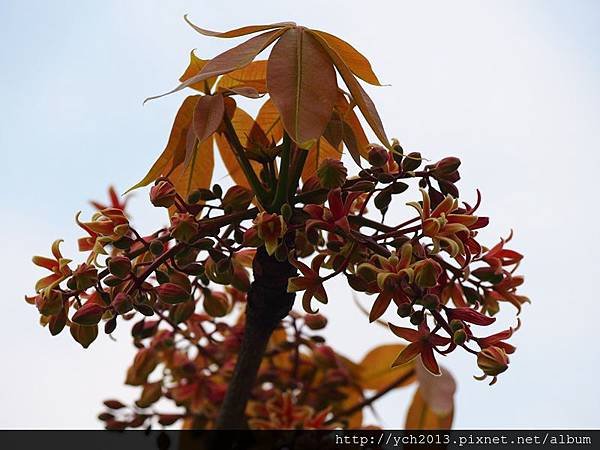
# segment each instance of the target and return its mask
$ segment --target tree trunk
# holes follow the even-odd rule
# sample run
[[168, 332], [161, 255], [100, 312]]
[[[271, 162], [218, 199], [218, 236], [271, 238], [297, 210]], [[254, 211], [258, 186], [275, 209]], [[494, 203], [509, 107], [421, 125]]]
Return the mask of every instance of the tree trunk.
[[293, 305], [295, 294], [287, 292], [287, 282], [289, 278], [296, 275], [296, 270], [288, 261], [280, 262], [266, 253], [264, 247], [259, 247], [253, 262], [253, 272], [254, 280], [247, 296], [246, 321], [244, 334], [238, 358], [216, 425], [217, 429], [242, 429], [246, 427], [245, 409], [256, 380], [256, 376], [263, 357], [267, 344], [272, 333], [282, 319], [287, 316]]

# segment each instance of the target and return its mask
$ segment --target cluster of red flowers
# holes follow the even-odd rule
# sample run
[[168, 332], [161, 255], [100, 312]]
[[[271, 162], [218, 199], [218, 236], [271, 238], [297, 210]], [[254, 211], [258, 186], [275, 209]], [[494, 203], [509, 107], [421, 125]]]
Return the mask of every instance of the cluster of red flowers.
[[[256, 254], [283, 263], [288, 293], [301, 293], [306, 322], [317, 320], [315, 302], [327, 304], [327, 282], [335, 276], [345, 277], [351, 289], [372, 298], [368, 320], [381, 322], [396, 312], [388, 326], [393, 334], [409, 342], [388, 365], [412, 368], [417, 355], [431, 374], [441, 375], [436, 357], [461, 349], [474, 355], [483, 377], [495, 378], [508, 368], [508, 355], [516, 350], [507, 341], [518, 326], [493, 333], [478, 329], [493, 325], [501, 303], [509, 303], [519, 311], [528, 298], [517, 292], [524, 279], [515, 273], [523, 256], [507, 247], [510, 237], [489, 248], [478, 242], [478, 230], [488, 225], [488, 218], [477, 215], [481, 198], [472, 206], [459, 200], [460, 159], [451, 156], [427, 165], [419, 152], [406, 153], [397, 141], [389, 141], [373, 103], [355, 77], [379, 85], [366, 58], [337, 37], [288, 22], [215, 33], [193, 26], [199, 33], [226, 38], [264, 32], [206, 62], [194, 56], [175, 91], [188, 87], [199, 92], [186, 98], [178, 112], [167, 147], [138, 187], [155, 182], [149, 193], [152, 205], [169, 210], [170, 225], [144, 237], [134, 228], [117, 195], [112, 191], [110, 205], [95, 204], [97, 211], [88, 222], [75, 218], [86, 235], [79, 240], [80, 251], [88, 253], [86, 261], [74, 267], [59, 249], [60, 240], [52, 245], [52, 257], [34, 257], [35, 264], [52, 272], [35, 283], [35, 295], [29, 298], [54, 336], [67, 327], [76, 341], [86, 348], [96, 339], [101, 322], [107, 335], [123, 322], [144, 316], [131, 327], [138, 352], [126, 383], [144, 386], [137, 408], [145, 408], [164, 395], [185, 406], [194, 426], [212, 427], [234, 366], [245, 320], [242, 311], [257, 272], [251, 273]], [[353, 379], [323, 348], [288, 323], [283, 330], [294, 337], [275, 342], [266, 359], [277, 360], [275, 379], [259, 378], [249, 410], [250, 425], [258, 426], [324, 427], [349, 421], [343, 403]], [[218, 183], [209, 188], [214, 165], [214, 143], [235, 185], [224, 191]], [[103, 416], [109, 427], [142, 426], [150, 416], [142, 410], [125, 421], [108, 412]], [[234, 96], [256, 99], [269, 94], [255, 119], [238, 107]], [[356, 105], [383, 146], [369, 144], [360, 121], [353, 110]], [[344, 147], [358, 165], [369, 162], [352, 177], [340, 159]], [[387, 214], [390, 208], [407, 212], [405, 222], [390, 225]], [[277, 40], [269, 61], [254, 61], [255, 56]], [[159, 381], [148, 382], [148, 376], [160, 365], [167, 375]], [[300, 93], [297, 87], [303, 75], [310, 85]], [[311, 58], [288, 58], [295, 52], [306, 52]], [[350, 92], [339, 88], [336, 69]], [[170, 423], [175, 416], [159, 416], [159, 423]], [[331, 389], [324, 394], [315, 383]], [[288, 364], [290, 348], [295, 362]], [[413, 198], [407, 195], [412, 182]], [[300, 320], [292, 314], [286, 321]]]

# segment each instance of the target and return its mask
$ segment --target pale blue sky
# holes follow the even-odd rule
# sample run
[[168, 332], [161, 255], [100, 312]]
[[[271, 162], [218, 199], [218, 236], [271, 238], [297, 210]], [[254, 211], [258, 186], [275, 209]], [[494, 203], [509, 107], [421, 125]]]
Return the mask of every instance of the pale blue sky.
[[[101, 399], [116, 395], [130, 399], [134, 391], [122, 385], [125, 369], [134, 352], [124, 331], [117, 344], [102, 336], [85, 352], [66, 333], [54, 339], [36, 323], [37, 312], [21, 300], [40, 272], [30, 265], [31, 254], [45, 254], [54, 238], [66, 238], [65, 249], [72, 254], [78, 233], [72, 217], [91, 198], [101, 198], [109, 182], [123, 190], [139, 178], [163, 148], [180, 95], [142, 105], [142, 99], [173, 87], [193, 47], [199, 56], [211, 57], [231, 43], [199, 36], [182, 21], [184, 12], [203, 27], [221, 30], [244, 24], [289, 20], [327, 30], [347, 39], [368, 56], [381, 80], [392, 86], [368, 90], [378, 105], [389, 135], [397, 136], [407, 149], [418, 150], [435, 160], [452, 153], [463, 160], [462, 193], [467, 196], [477, 187], [483, 191], [483, 211], [493, 217], [486, 235], [490, 243], [515, 228], [514, 245], [527, 255], [521, 271], [527, 276], [524, 290], [534, 301], [523, 313], [523, 329], [514, 337], [518, 347], [510, 369], [493, 388], [470, 378], [476, 372], [472, 358], [453, 355], [443, 361], [458, 380], [456, 428], [599, 427], [600, 388], [595, 379], [600, 366], [596, 335], [600, 307], [595, 282], [600, 275], [600, 265], [594, 251], [599, 238], [596, 192], [600, 159], [600, 2], [576, 0], [420, 2], [388, 1], [217, 2], [191, 1], [0, 1], [0, 103], [0, 147], [3, 165], [0, 194], [3, 207], [1, 275], [4, 313], [0, 328], [3, 368], [0, 378], [0, 427], [95, 428]], [[389, 333], [369, 325], [353, 306], [349, 289], [336, 282], [329, 285], [332, 301], [322, 311], [331, 318], [330, 340], [346, 353], [357, 358], [374, 345], [395, 340]], [[401, 427], [411, 390], [404, 390], [378, 403], [386, 427]], [[142, 229], [149, 230], [166, 219], [147, 205], [145, 190], [138, 193], [131, 205]]]

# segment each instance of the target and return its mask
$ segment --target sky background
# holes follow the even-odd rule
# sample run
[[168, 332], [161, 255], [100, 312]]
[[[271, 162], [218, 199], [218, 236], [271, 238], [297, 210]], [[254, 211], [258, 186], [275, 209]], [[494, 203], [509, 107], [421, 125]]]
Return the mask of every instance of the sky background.
[[[134, 353], [124, 326], [117, 335], [117, 343], [102, 334], [86, 352], [65, 332], [53, 338], [37, 322], [38, 312], [22, 300], [42, 273], [29, 262], [32, 254], [46, 255], [54, 238], [65, 238], [64, 253], [74, 255], [79, 230], [72, 219], [79, 209], [89, 214], [88, 199], [103, 199], [106, 187], [113, 183], [121, 192], [139, 179], [162, 150], [182, 93], [141, 106], [144, 98], [171, 89], [186, 65], [191, 48], [201, 57], [212, 57], [234, 42], [201, 37], [183, 22], [185, 12], [200, 26], [221, 31], [247, 24], [290, 20], [334, 33], [352, 43], [369, 58], [385, 87], [368, 89], [379, 109], [389, 135], [398, 137], [406, 150], [419, 151], [433, 160], [449, 155], [462, 158], [460, 190], [466, 201], [474, 199], [476, 187], [483, 192], [482, 212], [493, 218], [483, 237], [491, 244], [514, 228], [513, 246], [527, 255], [519, 271], [527, 276], [523, 290], [533, 301], [522, 313], [523, 326], [513, 339], [518, 348], [509, 369], [492, 388], [471, 378], [478, 372], [471, 356], [455, 353], [441, 361], [458, 379], [454, 428], [600, 428], [597, 337], [600, 306], [596, 285], [600, 272], [596, 248], [600, 235], [596, 189], [600, 170], [600, 2], [579, 0], [414, 2], [396, 1], [209, 2], [199, 1], [60, 1], [0, 0], [0, 153], [2, 157], [0, 243], [0, 278], [2, 285], [0, 400], [0, 428], [99, 428], [96, 416], [105, 397], [132, 399], [137, 390], [123, 385], [125, 371]], [[331, 320], [327, 336], [337, 349], [358, 360], [370, 347], [395, 340], [391, 333], [369, 324], [353, 304], [350, 290], [341, 282], [328, 284], [331, 302], [321, 310]], [[413, 388], [395, 392], [376, 404], [384, 427], [402, 427]], [[166, 217], [147, 203], [147, 191], [137, 191], [131, 204], [138, 227], [147, 232], [166, 222]], [[215, 178], [220, 181], [225, 171], [218, 167]]]

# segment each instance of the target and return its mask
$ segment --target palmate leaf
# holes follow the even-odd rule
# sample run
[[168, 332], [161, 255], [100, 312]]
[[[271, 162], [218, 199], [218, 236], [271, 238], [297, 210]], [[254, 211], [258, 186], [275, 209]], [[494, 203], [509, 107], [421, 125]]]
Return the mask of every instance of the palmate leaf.
[[[186, 69], [179, 79], [180, 82], [184, 82], [191, 78], [195, 76], [202, 70], [209, 60], [205, 60], [197, 57], [194, 53], [194, 51], [190, 51], [190, 61]], [[200, 92], [209, 93], [212, 87], [215, 83], [218, 77], [212, 77], [201, 82], [190, 85], [189, 87]]]
[[352, 140], [348, 138], [346, 144], [346, 146], [352, 145], [353, 140], [357, 148], [354, 150], [367, 160], [369, 149], [368, 151], [369, 142], [365, 132], [354, 110], [354, 105], [350, 104], [343, 92], [339, 91], [336, 103], [335, 110], [343, 121], [352, 131]]
[[308, 149], [320, 138], [331, 116], [337, 95], [336, 77], [332, 62], [323, 48], [316, 39], [303, 28], [299, 27], [288, 30], [275, 44], [268, 60], [267, 85], [270, 96], [280, 113], [284, 127], [289, 136], [301, 147]]
[[202, 142], [211, 136], [215, 132], [216, 132], [223, 120], [225, 108], [223, 95], [219, 94], [207, 95], [203, 96], [198, 100], [194, 110], [192, 125], [197, 141]]
[[378, 113], [374, 104], [368, 95], [364, 90], [352, 72], [337, 52], [327, 45], [327, 43], [318, 33], [312, 33], [325, 49], [328, 53], [330, 57], [349, 90], [354, 100], [368, 123], [380, 141], [390, 149], [390, 143]]
[[214, 167], [214, 152], [213, 148], [214, 142], [212, 137], [209, 138], [200, 143], [196, 142], [185, 163], [177, 166], [168, 177], [173, 183], [176, 190], [184, 199], [193, 191], [200, 188], [209, 188], [211, 184]]
[[378, 86], [381, 85], [377, 77], [373, 71], [370, 63], [364, 55], [363, 55], [347, 42], [335, 36], [323, 31], [315, 30], [310, 31], [322, 38], [330, 49], [336, 52], [342, 60], [355, 75], [370, 84]]
[[206, 36], [225, 38], [233, 38], [255, 33], [261, 31], [293, 26], [297, 25], [293, 22], [283, 22], [265, 25], [250, 25], [224, 32], [216, 32], [198, 27], [189, 20], [187, 15], [184, 15], [184, 20], [195, 30], [199, 33]]
[[341, 144], [337, 149], [330, 144], [325, 138], [320, 138], [314, 146], [309, 151], [302, 173], [302, 180], [305, 181], [309, 178], [315, 175], [320, 163], [327, 158], [340, 160], [342, 153]]
[[186, 98], [180, 107], [176, 115], [166, 147], [151, 168], [145, 177], [125, 192], [126, 193], [149, 184], [161, 176], [165, 175], [174, 168], [173, 162], [177, 160], [183, 162], [185, 155], [185, 140], [187, 137], [187, 131], [191, 124], [193, 113], [200, 96], [194, 95]]
[[229, 73], [242, 68], [253, 62], [254, 58], [285, 32], [288, 28], [283, 28], [267, 32], [254, 37], [218, 55], [207, 63], [198, 74], [188, 79], [172, 90], [164, 94], [147, 98], [145, 102], [177, 92], [185, 88], [217, 76]]
[[236, 87], [252, 87], [262, 94], [267, 92], [266, 80], [267, 74], [267, 60], [258, 60], [253, 62], [241, 69], [234, 71], [222, 76], [217, 83], [217, 89], [221, 88], [228, 89]]
[[256, 118], [256, 125], [260, 127], [268, 139], [276, 143], [282, 139], [284, 130], [279, 112], [273, 102], [269, 98], [262, 106], [259, 111]]
[[[388, 344], [379, 346], [368, 352], [359, 365], [361, 371], [360, 373], [361, 387], [365, 389], [382, 390], [395, 381], [405, 376], [414, 370], [414, 363], [407, 364], [400, 367], [390, 367], [390, 362], [403, 350], [405, 346], [400, 344]], [[416, 376], [409, 376], [399, 387], [403, 387], [415, 382]]]

